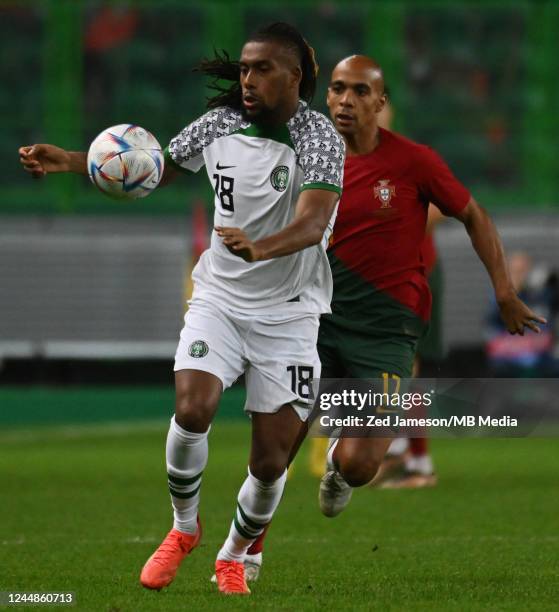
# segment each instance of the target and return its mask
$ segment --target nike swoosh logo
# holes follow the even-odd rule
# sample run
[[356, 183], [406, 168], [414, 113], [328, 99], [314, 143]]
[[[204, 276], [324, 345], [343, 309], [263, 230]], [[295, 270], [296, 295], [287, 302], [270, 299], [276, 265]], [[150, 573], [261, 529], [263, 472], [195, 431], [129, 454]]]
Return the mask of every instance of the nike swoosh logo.
[[227, 169], [231, 168], [235, 168], [237, 166], [231, 165], [223, 165], [223, 166], [218, 162], [216, 166], [216, 169], [219, 170]]

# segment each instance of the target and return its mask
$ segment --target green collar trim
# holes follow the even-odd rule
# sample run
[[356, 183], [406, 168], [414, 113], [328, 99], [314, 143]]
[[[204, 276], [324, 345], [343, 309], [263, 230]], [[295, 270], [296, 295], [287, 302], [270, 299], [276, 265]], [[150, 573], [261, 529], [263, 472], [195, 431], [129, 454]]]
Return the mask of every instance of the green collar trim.
[[285, 124], [277, 126], [264, 126], [252, 123], [246, 128], [242, 128], [236, 131], [235, 134], [241, 134], [247, 136], [268, 139], [288, 146], [293, 149], [295, 149], [293, 142], [292, 142], [288, 127]]

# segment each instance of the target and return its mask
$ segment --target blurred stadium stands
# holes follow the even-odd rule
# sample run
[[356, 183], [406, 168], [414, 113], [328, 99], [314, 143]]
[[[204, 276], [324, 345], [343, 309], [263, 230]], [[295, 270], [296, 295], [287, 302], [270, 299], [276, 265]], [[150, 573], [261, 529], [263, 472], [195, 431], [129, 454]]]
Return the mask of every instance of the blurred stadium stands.
[[0, 355], [22, 358], [124, 357], [173, 358], [184, 311], [184, 278], [189, 258], [189, 234], [186, 218], [138, 218], [60, 217], [44, 218], [31, 216], [5, 219], [0, 228], [0, 285], [7, 298], [0, 301]]
[[[452, 2], [335, 1], [251, 2], [148, 0], [121, 2], [49, 0], [33, 3], [12, 0], [0, 2], [0, 29], [3, 39], [0, 103], [4, 126], [0, 160], [7, 170], [0, 198], [0, 357], [172, 357], [183, 310], [183, 290], [191, 237], [187, 218], [190, 203], [201, 197], [210, 205], [212, 192], [203, 173], [133, 204], [116, 203], [102, 196], [80, 177], [49, 177], [44, 181], [33, 181], [18, 166], [17, 147], [32, 142], [51, 142], [82, 151], [100, 130], [115, 123], [134, 122], [151, 130], [164, 146], [181, 127], [203, 112], [206, 94], [203, 81], [192, 70], [199, 58], [225, 47], [235, 57], [246, 34], [259, 24], [280, 19], [297, 23], [315, 49], [321, 68], [315, 107], [325, 111], [324, 96], [331, 68], [343, 56], [358, 52], [374, 55], [384, 67], [397, 113], [395, 129], [438, 150], [481, 202], [495, 214], [507, 247], [527, 251], [536, 259], [557, 266], [559, 183], [556, 144], [559, 139], [559, 84], [555, 69], [559, 3], [555, 1]], [[438, 240], [446, 274], [445, 336], [447, 349], [482, 345], [482, 317], [490, 287], [462, 229], [451, 222], [440, 229]]]

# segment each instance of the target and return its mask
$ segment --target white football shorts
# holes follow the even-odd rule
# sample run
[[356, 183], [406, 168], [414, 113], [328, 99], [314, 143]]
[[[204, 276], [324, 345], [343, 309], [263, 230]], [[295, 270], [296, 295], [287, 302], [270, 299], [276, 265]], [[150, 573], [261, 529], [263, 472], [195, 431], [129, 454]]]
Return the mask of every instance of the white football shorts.
[[212, 373], [221, 380], [225, 391], [244, 373], [247, 393], [245, 412], [276, 413], [284, 404], [291, 404], [301, 419], [305, 421], [312, 406], [312, 379], [320, 377], [321, 367], [316, 346], [319, 323], [319, 314], [298, 314], [251, 315], [221, 309], [212, 304], [199, 300], [194, 300], [186, 314], [176, 353], [174, 370], [193, 369]]

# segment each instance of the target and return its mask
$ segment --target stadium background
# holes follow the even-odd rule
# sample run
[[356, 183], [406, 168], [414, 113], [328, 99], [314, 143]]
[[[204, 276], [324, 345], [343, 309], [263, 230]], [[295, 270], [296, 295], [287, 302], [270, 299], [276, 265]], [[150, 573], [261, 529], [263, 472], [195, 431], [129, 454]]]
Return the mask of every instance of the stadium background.
[[[538, 262], [557, 267], [559, 169], [557, 163], [559, 81], [556, 77], [558, 1], [370, 2], [297, 1], [269, 2], [112, 1], [40, 0], [34, 2], [0, 1], [2, 47], [0, 108], [3, 124], [0, 160], [5, 170], [0, 197], [0, 415], [3, 493], [13, 491], [4, 507], [0, 551], [9, 562], [0, 588], [80, 590], [72, 563], [87, 554], [95, 536], [64, 549], [62, 531], [80, 535], [99, 516], [89, 508], [110, 503], [114, 516], [99, 549], [109, 554], [108, 540], [135, 542], [135, 554], [119, 549], [123, 576], [107, 597], [117, 609], [141, 609], [145, 601], [125, 583], [167, 526], [168, 511], [161, 466], [165, 420], [173, 408], [171, 361], [181, 323], [193, 249], [199, 237], [193, 233], [192, 209], [211, 206], [211, 193], [204, 173], [157, 192], [143, 201], [118, 204], [100, 195], [85, 178], [62, 175], [35, 182], [18, 166], [17, 147], [34, 142], [50, 142], [81, 151], [103, 127], [128, 121], [149, 128], [164, 146], [179, 129], [203, 112], [206, 93], [201, 78], [190, 70], [216, 46], [237, 55], [245, 35], [261, 23], [282, 18], [299, 26], [315, 49], [321, 67], [315, 107], [325, 111], [324, 94], [331, 68], [341, 57], [358, 52], [374, 56], [384, 67], [396, 113], [395, 129], [438, 150], [476, 197], [493, 214], [508, 250], [524, 249]], [[555, 450], [551, 441], [472, 443], [439, 442], [435, 449], [443, 484], [428, 498], [392, 497], [391, 508], [407, 517], [406, 527], [391, 531], [392, 541], [431, 551], [436, 562], [427, 577], [396, 550], [377, 563], [381, 584], [375, 600], [409, 609], [422, 600], [431, 609], [460, 609], [461, 583], [479, 582], [469, 592], [468, 609], [517, 601], [524, 610], [556, 601], [556, 575], [549, 566], [554, 544], [549, 494]], [[445, 271], [445, 374], [484, 375], [483, 336], [491, 288], [462, 227], [452, 220], [436, 231]], [[241, 417], [242, 387], [224, 397], [208, 487], [220, 487], [219, 467], [227, 466], [229, 499], [206, 511], [222, 528], [209, 533], [208, 559], [220, 541], [243, 467], [248, 433]], [[291, 484], [296, 496], [278, 520], [277, 539], [288, 538], [286, 525], [301, 520], [320, 546], [330, 536], [344, 555], [344, 541], [310, 511], [316, 483], [303, 474]], [[475, 497], [478, 507], [457, 524], [463, 538], [446, 550], [455, 533], [437, 531], [430, 518], [442, 506], [460, 514], [457, 498]], [[353, 516], [382, 522], [385, 510], [360, 495]], [[106, 585], [83, 582], [89, 609], [108, 609], [98, 597]], [[307, 591], [280, 594], [277, 605], [306, 607]], [[121, 497], [125, 492], [143, 509], [131, 524]], [[38, 555], [59, 569], [56, 580], [35, 570]], [[517, 583], [511, 592], [495, 597], [492, 580]], [[50, 534], [33, 550], [26, 547], [37, 527]], [[37, 514], [32, 488], [37, 479], [46, 514]], [[444, 571], [462, 555], [468, 568], [447, 576]], [[497, 535], [487, 523], [498, 507], [503, 526]], [[294, 567], [312, 547], [289, 552]], [[73, 475], [82, 460], [88, 465], [84, 482]], [[315, 596], [321, 580], [320, 566], [309, 556], [308, 564], [315, 563]], [[61, 508], [61, 499], [80, 509], [79, 516]], [[401, 567], [409, 582], [397, 582], [393, 567]], [[363, 586], [347, 577], [354, 598]], [[101, 561], [92, 564], [99, 577], [107, 576]], [[466, 456], [471, 469], [484, 474], [477, 481], [463, 463]], [[341, 606], [348, 594], [331, 587]], [[506, 540], [504, 557], [486, 549], [499, 547]], [[105, 490], [96, 501], [87, 488]], [[202, 589], [195, 595], [200, 606], [207, 594]], [[124, 537], [118, 519], [129, 528]], [[536, 565], [522, 574], [530, 559]], [[286, 550], [275, 547], [279, 560]], [[538, 486], [526, 484], [535, 475]]]

